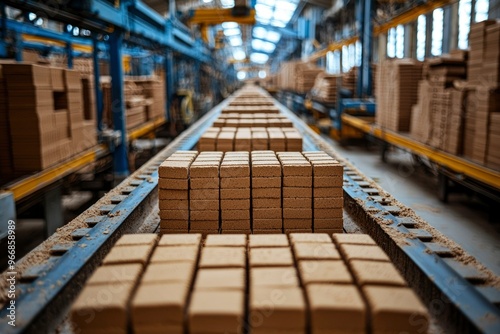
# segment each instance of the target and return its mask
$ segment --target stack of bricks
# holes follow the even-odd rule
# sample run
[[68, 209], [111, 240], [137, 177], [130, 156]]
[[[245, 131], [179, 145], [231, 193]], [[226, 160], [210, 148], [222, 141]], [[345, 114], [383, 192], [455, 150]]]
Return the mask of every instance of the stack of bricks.
[[193, 151], [176, 151], [159, 166], [159, 183], [158, 185], [159, 191], [158, 195], [159, 199], [160, 233], [175, 233], [180, 232], [187, 233], [189, 229], [189, 180], [190, 166], [199, 152]]
[[199, 151], [219, 151], [223, 152], [236, 151], [245, 151], [264, 150], [283, 151], [298, 152], [302, 151], [302, 137], [296, 128], [260, 127], [246, 128], [224, 127], [221, 128], [211, 127], [200, 137], [197, 147]]
[[312, 167], [308, 160], [299, 152], [281, 152], [276, 154], [282, 165], [283, 181], [283, 186], [282, 190], [283, 198], [283, 225], [285, 233], [296, 232], [312, 232], [313, 228], [312, 221], [313, 216], [312, 207]]
[[[409, 333], [426, 332], [429, 325], [429, 316], [426, 309], [384, 252], [367, 234], [322, 234], [296, 233], [288, 235], [209, 235], [202, 246], [200, 234], [164, 235], [158, 242], [155, 234], [139, 234], [122, 236], [86, 284], [71, 308], [70, 317], [74, 329], [82, 334], [111, 332], [116, 333], [239, 333], [247, 330], [253, 333]], [[88, 314], [95, 315], [90, 321]]]
[[282, 181], [281, 165], [274, 152], [270, 151], [251, 151], [252, 176], [251, 180], [252, 184], [252, 229], [253, 233], [282, 233], [282, 214], [281, 193]]
[[232, 114], [236, 113], [241, 114], [279, 114], [280, 110], [275, 106], [264, 106], [257, 105], [253, 106], [229, 106], [225, 108], [222, 110], [222, 114]]
[[293, 127], [293, 123], [286, 116], [281, 114], [265, 113], [247, 114], [229, 113], [227, 114], [222, 114], [218, 119], [214, 121], [213, 126], [216, 127], [281, 127]]
[[334, 159], [324, 152], [303, 152], [304, 156], [308, 159], [312, 166], [313, 174], [313, 222], [314, 232], [341, 233], [343, 228], [343, 167]]
[[229, 152], [225, 154], [220, 167], [220, 189], [221, 229], [221, 233], [242, 233], [251, 234], [251, 220], [250, 209], [251, 205], [250, 188], [250, 161], [249, 152]]
[[220, 198], [220, 190], [219, 192], [220, 179], [219, 172], [223, 154], [222, 152], [201, 152], [190, 166], [190, 179], [189, 210], [190, 224], [189, 231], [192, 233], [219, 233], [220, 208], [219, 204]]

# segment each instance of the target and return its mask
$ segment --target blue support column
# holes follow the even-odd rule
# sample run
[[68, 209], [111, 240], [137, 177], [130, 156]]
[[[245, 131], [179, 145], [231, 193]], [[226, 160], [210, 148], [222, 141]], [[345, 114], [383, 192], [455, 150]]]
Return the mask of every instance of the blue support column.
[[[72, 43], [68, 41], [66, 44], [65, 49], [67, 57], [67, 65], [69, 69], [72, 69], [73, 67], [73, 54]], [[72, 29], [68, 29], [68, 26], [66, 26], [66, 32], [69, 36], [73, 36], [73, 31]]]
[[109, 59], [112, 84], [111, 93], [112, 91], [112, 105], [113, 123], [114, 129], [121, 133], [120, 143], [114, 150], [113, 154], [115, 179], [119, 180], [125, 178], [129, 174], [128, 163], [128, 151], [126, 126], [124, 96], [124, 90], [123, 85], [124, 81], [122, 55], [123, 34], [120, 30], [116, 30], [109, 35], [109, 48], [110, 59]]
[[362, 49], [361, 50], [362, 54], [361, 59], [361, 65], [358, 70], [358, 75], [356, 91], [359, 98], [367, 97], [372, 95], [372, 80], [371, 73], [372, 51], [372, 43], [373, 31], [371, 15], [372, 9], [372, 0], [358, 0], [356, 3], [356, 9], [357, 27], [360, 33]]
[[21, 34], [20, 32], [16, 32], [14, 38], [15, 60], [19, 62], [23, 60], [22, 52], [23, 50], [23, 44]]
[[194, 63], [194, 74], [195, 72], [194, 78], [195, 82], [194, 83], [194, 91], [195, 95], [197, 94], [201, 94], [201, 65], [199, 61], [195, 60]]
[[6, 6], [2, 1], [0, 4], [1, 21], [0, 42], [0, 56], [2, 57], [6, 57], [7, 55], [7, 42], [6, 44], [7, 38], [7, 21]]
[[165, 73], [166, 79], [165, 77], [166, 87], [166, 117], [167, 121], [171, 121], [171, 109], [173, 97], [175, 93], [175, 83], [174, 62], [174, 58], [173, 51], [167, 48], [165, 55]]
[[99, 52], [98, 46], [98, 42], [95, 34], [92, 39], [93, 43], [93, 51], [92, 56], [93, 54], [94, 79], [95, 101], [96, 105], [97, 119], [97, 125], [98, 135], [101, 136], [102, 127], [103, 111], [103, 97], [102, 92], [100, 86], [100, 74], [98, 54]]

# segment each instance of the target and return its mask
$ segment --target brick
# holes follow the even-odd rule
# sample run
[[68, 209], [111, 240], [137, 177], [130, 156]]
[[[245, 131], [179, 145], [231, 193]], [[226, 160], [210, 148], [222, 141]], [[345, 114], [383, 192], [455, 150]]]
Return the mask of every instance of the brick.
[[192, 295], [191, 302], [187, 314], [189, 330], [190, 333], [238, 333], [242, 331], [241, 326], [244, 320], [244, 303], [245, 297], [243, 291], [202, 291], [195, 291]]
[[258, 188], [256, 189], [252, 189], [252, 198], [281, 198], [281, 188]]
[[282, 192], [283, 198], [311, 198], [312, 196], [312, 188], [307, 188], [283, 187]]
[[377, 246], [367, 245], [361, 245], [341, 244], [339, 247], [341, 253], [342, 253], [343, 257], [350, 261], [355, 260], [362, 260], [381, 261], [390, 262], [389, 257], [385, 254], [383, 250]]
[[319, 176], [315, 176], [313, 180], [314, 186], [316, 188], [323, 188], [338, 187], [342, 187], [343, 185], [343, 177], [341, 176], [323, 177]]
[[190, 190], [190, 199], [193, 200], [208, 200], [213, 199], [211, 200], [219, 199], [219, 189], [198, 189], [194, 190]]
[[316, 232], [321, 229], [334, 229], [341, 230], [343, 227], [343, 218], [338, 218], [320, 219], [314, 218], [313, 223], [315, 231]]
[[159, 178], [158, 183], [159, 181], [158, 185], [159, 189], [170, 189], [181, 190], [185, 190], [189, 189], [189, 180], [187, 179], [171, 179]]
[[281, 188], [282, 184], [282, 178], [280, 177], [256, 177], [252, 174], [252, 190], [259, 188]]
[[271, 268], [263, 267], [261, 268], [252, 268], [250, 271], [250, 290], [260, 287], [299, 287], [299, 282], [297, 272], [294, 267], [281, 267]]
[[321, 234], [299, 233], [294, 233], [289, 236], [291, 244], [302, 243], [325, 243], [330, 244], [333, 242], [332, 241], [331, 237], [327, 234]]
[[281, 167], [279, 164], [267, 163], [261, 163], [257, 164], [256, 162], [252, 162], [252, 176], [261, 177], [280, 177], [281, 175]]
[[300, 208], [296, 209], [292, 208], [283, 208], [283, 218], [300, 219], [307, 219], [311, 220], [312, 218], [312, 209], [310, 208]]
[[169, 246], [190, 245], [199, 246], [201, 242], [201, 235], [192, 234], [186, 235], [188, 234], [179, 234], [175, 235], [171, 234], [173, 235], [166, 235], [161, 237], [159, 243], [158, 241], [158, 246]]
[[219, 218], [219, 210], [209, 210], [197, 211], [191, 210], [190, 213], [190, 219], [191, 221], [196, 220], [218, 220]]
[[287, 248], [269, 247], [267, 248], [251, 248], [249, 252], [249, 265], [252, 267], [264, 267], [287, 266], [293, 266], [293, 258], [291, 250]]
[[296, 176], [294, 177], [283, 177], [283, 187], [312, 187], [313, 181], [312, 177]]
[[192, 220], [190, 223], [190, 233], [191, 233], [196, 230], [213, 230], [218, 231], [219, 227], [219, 220]]
[[313, 201], [313, 206], [315, 209], [330, 208], [343, 208], [343, 198], [341, 197], [339, 198], [314, 198]]
[[192, 245], [187, 245], [185, 246], [180, 246], [158, 247], [156, 248], [153, 253], [150, 260], [151, 263], [182, 262], [186, 262], [195, 263], [198, 257], [198, 246]]
[[314, 233], [326, 233], [330, 235], [332, 234], [339, 233], [344, 233], [343, 228], [316, 228], [315, 226], [314, 231]]
[[229, 236], [221, 235], [211, 235], [206, 238], [204, 247], [220, 247], [224, 246], [225, 247], [230, 246], [235, 247], [237, 246], [242, 247], [246, 247], [247, 243], [247, 235], [233, 235]]
[[223, 162], [220, 168], [220, 177], [223, 178], [245, 177], [249, 177], [250, 175], [250, 166], [248, 162], [245, 165], [243, 162], [239, 162], [231, 163]]
[[160, 179], [161, 178], [183, 179], [187, 179], [189, 176], [189, 168], [192, 162], [188, 161], [167, 161], [169, 160], [163, 162], [160, 166], [158, 170]]
[[251, 228], [251, 223], [250, 219], [241, 219], [237, 220], [222, 220], [221, 225], [221, 230], [226, 231], [231, 230], [229, 231], [242, 230], [249, 231]]
[[196, 165], [196, 160], [190, 167], [190, 175], [191, 179], [194, 178], [218, 178], [219, 176], [219, 165]]
[[254, 229], [256, 228], [252, 229], [252, 234], [255, 235], [259, 235], [263, 234], [267, 235], [268, 234], [272, 234], [283, 233], [282, 229], [281, 228], [277, 229]]
[[158, 237], [156, 233], [141, 233], [139, 234], [126, 234], [121, 236], [115, 244], [115, 248], [117, 246], [142, 245], [155, 245], [158, 239]]
[[252, 210], [253, 214], [253, 219], [281, 219], [282, 217], [282, 209], [280, 208], [255, 208]]
[[332, 237], [334, 242], [338, 245], [343, 244], [347, 244], [368, 245], [376, 245], [375, 241], [368, 235], [366, 234], [334, 234]]
[[325, 219], [338, 218], [342, 218], [343, 216], [343, 209], [314, 209], [314, 218], [317, 219]]
[[219, 187], [219, 178], [191, 178], [190, 181], [190, 189], [218, 189]]
[[255, 208], [280, 208], [281, 206], [281, 198], [274, 198], [276, 199], [268, 198], [253, 198], [252, 201], [252, 207]]
[[131, 246], [113, 247], [103, 260], [103, 265], [125, 264], [138, 263], [144, 266], [148, 260], [153, 247], [153, 245], [133, 245]]
[[202, 250], [199, 264], [199, 268], [245, 268], [246, 264], [245, 247], [207, 247]]
[[189, 202], [190, 208], [190, 210], [200, 211], [205, 210], [219, 210], [219, 201], [218, 199], [212, 200], [193, 200], [193, 199]]
[[289, 245], [288, 239], [286, 235], [280, 234], [275, 235], [271, 234], [269, 235], [249, 235], [249, 248], [269, 247], [288, 247]]
[[184, 190], [160, 190], [158, 195], [160, 200], [188, 200], [188, 191]]
[[269, 219], [264, 219], [254, 218], [253, 221], [253, 229], [257, 229], [261, 230], [266, 229], [280, 229], [281, 232], [282, 224], [282, 220], [281, 218]]
[[138, 281], [141, 273], [143, 269], [141, 265], [137, 263], [131, 264], [114, 265], [106, 266], [102, 266], [98, 268], [92, 275], [89, 279], [86, 284], [89, 285], [116, 284], [129, 283], [134, 283]]
[[250, 211], [251, 210], [248, 209], [244, 210], [222, 210], [221, 213], [222, 220], [246, 220], [250, 219]]
[[297, 261], [302, 260], [337, 260], [341, 259], [339, 252], [337, 250], [333, 244], [321, 243], [316, 244], [312, 243], [297, 243], [293, 245], [295, 257]]
[[162, 229], [171, 230], [176, 230], [180, 229], [184, 232], [188, 231], [189, 225], [189, 219], [171, 219], [167, 220], [161, 220], [160, 222], [160, 226]]
[[326, 198], [339, 197], [343, 197], [343, 188], [339, 187], [340, 188], [314, 188], [313, 192], [314, 198]]
[[306, 291], [307, 297], [309, 302], [311, 327], [313, 333], [362, 333], [366, 332], [367, 324], [367, 309], [361, 296], [356, 286], [350, 285], [313, 284], [307, 286]]
[[289, 163], [284, 162], [282, 167], [283, 173], [283, 177], [286, 178], [292, 176], [312, 176], [312, 169], [310, 165], [307, 161], [302, 162], [304, 163], [297, 162], [297, 164], [293, 164], [293, 162]]
[[159, 200], [159, 209], [162, 210], [188, 210], [189, 208], [189, 201], [187, 200]]
[[[430, 321], [429, 316], [425, 307], [410, 288], [400, 287], [366, 286], [362, 290], [367, 300], [370, 311], [372, 330], [375, 333], [388, 331], [414, 333], [418, 332], [427, 332]], [[414, 323], [407, 321], [411, 318], [419, 321], [418, 330], [415, 326]]]
[[221, 178], [220, 181], [220, 186], [221, 190], [226, 188], [231, 189], [249, 189], [250, 187], [250, 179], [251, 178], [248, 177], [244, 178]]
[[283, 208], [309, 208], [309, 210], [312, 206], [312, 202], [311, 198], [283, 198]]
[[194, 285], [194, 291], [207, 290], [236, 290], [245, 291], [246, 277], [245, 269], [241, 268], [225, 268], [221, 269], [217, 268], [212, 268], [208, 269], [202, 269], [198, 270], [196, 279]]
[[307, 219], [301, 218], [302, 219], [283, 218], [283, 228], [286, 229], [311, 229], [312, 227], [312, 221], [311, 219]]
[[406, 282], [391, 262], [366, 261], [362, 260], [352, 260], [349, 264], [359, 286], [370, 285], [404, 286], [406, 286]]
[[220, 202], [220, 208], [225, 211], [228, 210], [250, 210], [250, 199], [222, 199]]
[[315, 161], [314, 160], [312, 168], [314, 176], [342, 176], [343, 174], [343, 166], [337, 163]]
[[342, 260], [299, 260], [298, 268], [303, 285], [318, 283], [350, 284], [354, 282], [353, 278], [348, 268]]
[[230, 199], [250, 199], [250, 189], [248, 188], [246, 189], [220, 189], [220, 198], [221, 200]]

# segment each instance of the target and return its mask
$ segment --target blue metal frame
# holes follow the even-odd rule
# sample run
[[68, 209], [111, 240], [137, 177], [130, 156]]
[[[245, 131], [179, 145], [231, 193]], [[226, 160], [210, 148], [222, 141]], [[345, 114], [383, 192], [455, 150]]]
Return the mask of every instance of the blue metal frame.
[[115, 130], [120, 131], [121, 134], [120, 143], [113, 151], [114, 159], [114, 172], [116, 179], [124, 178], [129, 175], [128, 164], [128, 150], [126, 124], [124, 98], [124, 88], [123, 86], [124, 78], [122, 58], [122, 54], [123, 32], [116, 30], [111, 34], [109, 35], [110, 59], [115, 60], [110, 62], [110, 71], [112, 83], [116, 83], [111, 85], [113, 124]]

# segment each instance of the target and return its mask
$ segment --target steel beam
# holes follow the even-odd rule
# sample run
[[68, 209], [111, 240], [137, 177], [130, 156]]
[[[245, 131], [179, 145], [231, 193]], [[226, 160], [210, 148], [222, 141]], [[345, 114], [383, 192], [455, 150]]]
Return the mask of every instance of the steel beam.
[[116, 30], [109, 35], [110, 72], [112, 83], [111, 94], [112, 92], [112, 104], [111, 108], [113, 116], [113, 128], [121, 133], [120, 143], [113, 151], [114, 172], [116, 180], [122, 180], [129, 174], [128, 163], [128, 151], [126, 125], [123, 82], [124, 84], [124, 77], [122, 57], [122, 52], [123, 34], [120, 30]]

